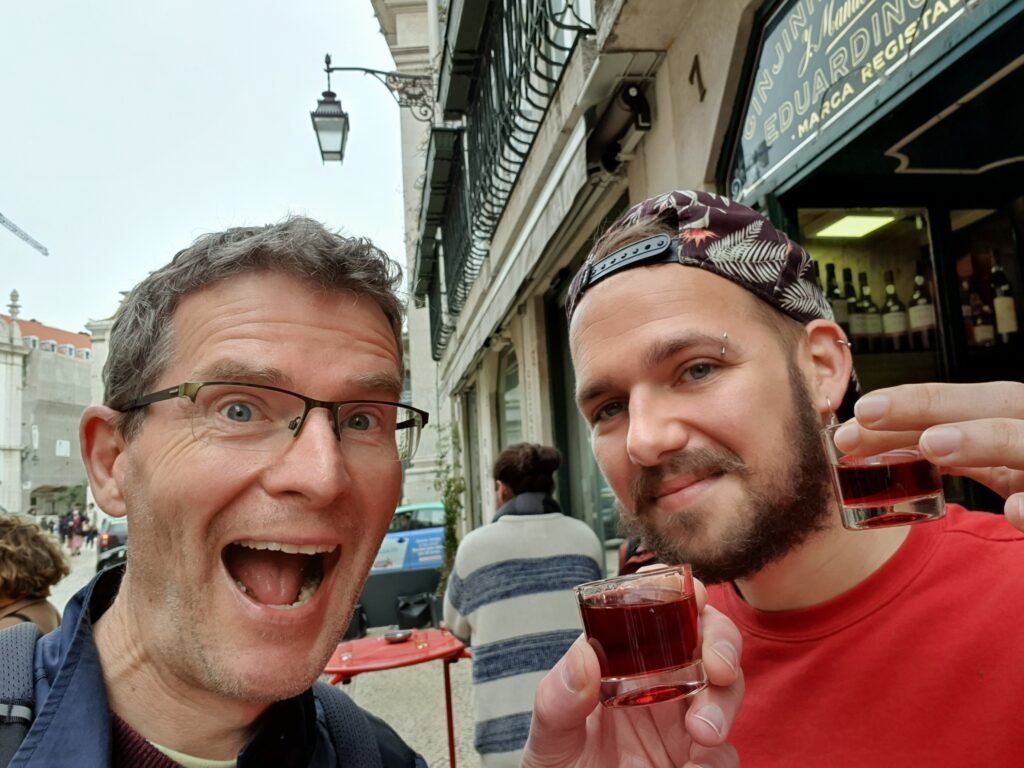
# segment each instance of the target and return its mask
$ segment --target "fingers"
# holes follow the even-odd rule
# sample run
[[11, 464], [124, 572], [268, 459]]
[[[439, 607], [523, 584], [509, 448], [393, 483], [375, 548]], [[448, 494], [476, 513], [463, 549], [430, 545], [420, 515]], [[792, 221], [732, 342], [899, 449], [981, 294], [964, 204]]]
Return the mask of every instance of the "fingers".
[[856, 419], [852, 419], [837, 429], [834, 435], [835, 445], [844, 453], [859, 456], [866, 456], [880, 453], [898, 448], [912, 447], [917, 445], [921, 434], [921, 430], [907, 431], [887, 431], [868, 429], [860, 425]]
[[534, 709], [531, 728], [522, 764], [526, 768], [573, 765], [583, 751], [586, 737], [586, 720], [599, 703], [600, 671], [598, 659], [582, 634], [554, 667], [541, 681], [535, 695]]
[[742, 647], [742, 640], [739, 630], [729, 618], [713, 607], [707, 605], [701, 613], [702, 647], [702, 657], [705, 669], [712, 684], [720, 686], [730, 686], [740, 675], [740, 662]]
[[708, 746], [723, 744], [741, 703], [744, 690], [744, 684], [740, 663], [742, 644], [740, 632], [733, 622], [715, 608], [708, 606], [701, 612], [701, 626], [703, 635], [702, 658], [711, 685], [694, 696], [686, 717], [686, 729], [698, 743]]
[[705, 747], [696, 743], [691, 750], [690, 759], [682, 768], [738, 768], [740, 761], [736, 750], [730, 743], [714, 747]]
[[854, 409], [857, 420], [861, 425], [874, 429], [895, 431], [908, 430], [921, 430], [939, 424], [997, 417], [1024, 419], [1024, 384], [1016, 382], [988, 382], [973, 384], [910, 384], [878, 390], [863, 397], [857, 402]]
[[1004, 513], [1006, 518], [1013, 526], [1019, 530], [1024, 531], [1024, 493], [1017, 493], [1010, 496], [1006, 501], [1004, 507]]
[[735, 680], [731, 685], [724, 687], [713, 685], [694, 695], [691, 705], [686, 715], [686, 729], [696, 743], [711, 747], [724, 744], [733, 723], [742, 703], [745, 687], [742, 671], [739, 671]]

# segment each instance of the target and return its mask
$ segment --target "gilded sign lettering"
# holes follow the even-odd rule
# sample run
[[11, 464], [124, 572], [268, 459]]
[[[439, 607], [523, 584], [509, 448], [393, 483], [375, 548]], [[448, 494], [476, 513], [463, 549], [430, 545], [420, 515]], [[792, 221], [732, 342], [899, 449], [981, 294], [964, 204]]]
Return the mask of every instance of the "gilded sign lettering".
[[946, 33], [965, 12], [968, 0], [793, 0], [782, 5], [766, 23], [759, 59], [754, 71], [730, 177], [730, 195], [747, 202], [756, 198], [753, 188], [818, 137], [818, 132], [876, 87], [909, 56], [915, 47]]

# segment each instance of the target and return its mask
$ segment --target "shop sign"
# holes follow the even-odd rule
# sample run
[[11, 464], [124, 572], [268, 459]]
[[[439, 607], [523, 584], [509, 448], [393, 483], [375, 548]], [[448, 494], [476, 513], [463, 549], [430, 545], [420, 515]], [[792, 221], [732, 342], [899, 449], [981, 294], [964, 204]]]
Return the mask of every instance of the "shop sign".
[[986, 0], [798, 0], [783, 3], [765, 22], [757, 63], [752, 75], [729, 177], [729, 194], [741, 202], [750, 203], [775, 188], [800, 161], [820, 151], [822, 132], [873, 91], [893, 85], [892, 75], [912, 57], [946, 37], [969, 12]]

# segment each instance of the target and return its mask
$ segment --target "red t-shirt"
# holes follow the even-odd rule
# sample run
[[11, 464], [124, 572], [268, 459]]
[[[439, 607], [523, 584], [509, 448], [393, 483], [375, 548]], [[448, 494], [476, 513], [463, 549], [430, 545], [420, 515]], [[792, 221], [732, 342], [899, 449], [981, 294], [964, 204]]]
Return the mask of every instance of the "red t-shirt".
[[972, 512], [951, 504], [943, 520], [914, 526], [900, 549], [871, 577], [837, 598], [807, 609], [779, 612], [754, 611], [728, 584], [710, 587], [711, 603], [730, 616], [742, 632], [746, 697], [730, 735], [745, 767], [795, 766], [933, 768], [1024, 766], [1024, 534], [1013, 529], [1002, 516]]

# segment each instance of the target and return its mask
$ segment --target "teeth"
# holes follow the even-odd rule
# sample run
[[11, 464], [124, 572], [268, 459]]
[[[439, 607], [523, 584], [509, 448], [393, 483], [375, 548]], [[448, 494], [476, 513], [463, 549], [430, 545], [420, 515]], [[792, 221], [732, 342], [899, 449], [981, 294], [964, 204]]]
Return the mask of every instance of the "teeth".
[[237, 545], [256, 550], [261, 550], [282, 551], [286, 553], [310, 555], [332, 552], [338, 546], [331, 544], [316, 544], [302, 545], [278, 542], [249, 540], [235, 542]]

